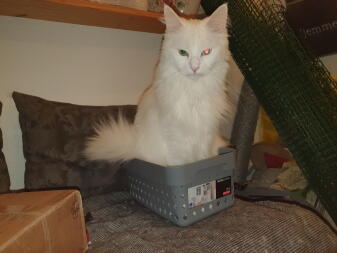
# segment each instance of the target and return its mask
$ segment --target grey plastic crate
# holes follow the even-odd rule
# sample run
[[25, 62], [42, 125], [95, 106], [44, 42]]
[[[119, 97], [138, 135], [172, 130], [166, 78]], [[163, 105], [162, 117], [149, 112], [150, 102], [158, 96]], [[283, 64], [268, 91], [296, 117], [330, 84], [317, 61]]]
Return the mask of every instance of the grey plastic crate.
[[219, 156], [178, 167], [165, 167], [135, 159], [129, 162], [124, 166], [127, 170], [129, 181], [130, 193], [138, 202], [154, 211], [159, 215], [167, 219], [180, 226], [188, 226], [209, 216], [233, 205], [234, 199], [234, 190], [233, 173], [235, 165], [235, 150], [227, 148], [221, 150]]

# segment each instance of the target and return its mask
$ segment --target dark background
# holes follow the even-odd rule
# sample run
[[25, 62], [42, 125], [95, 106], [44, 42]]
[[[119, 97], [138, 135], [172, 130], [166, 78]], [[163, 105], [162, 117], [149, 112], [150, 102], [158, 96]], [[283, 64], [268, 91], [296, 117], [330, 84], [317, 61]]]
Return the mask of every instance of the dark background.
[[286, 17], [289, 23], [294, 29], [304, 43], [305, 44], [310, 47], [316, 56], [321, 56], [336, 53], [337, 51], [337, 0], [287, 0], [287, 8]]

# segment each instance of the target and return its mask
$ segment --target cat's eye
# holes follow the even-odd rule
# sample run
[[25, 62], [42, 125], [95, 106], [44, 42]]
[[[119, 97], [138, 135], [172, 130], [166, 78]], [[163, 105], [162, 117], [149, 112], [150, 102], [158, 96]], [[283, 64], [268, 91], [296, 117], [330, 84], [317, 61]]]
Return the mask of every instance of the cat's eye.
[[212, 51], [211, 48], [210, 48], [203, 50], [201, 54], [201, 56], [209, 55], [211, 52]]
[[180, 55], [183, 56], [189, 56], [188, 52], [186, 50], [180, 49], [179, 52]]

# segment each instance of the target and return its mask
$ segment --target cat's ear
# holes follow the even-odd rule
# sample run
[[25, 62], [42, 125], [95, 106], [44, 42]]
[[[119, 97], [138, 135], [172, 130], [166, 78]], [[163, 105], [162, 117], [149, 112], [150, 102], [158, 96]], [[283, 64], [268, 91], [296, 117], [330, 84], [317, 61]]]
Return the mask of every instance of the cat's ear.
[[212, 31], [220, 33], [223, 33], [227, 31], [227, 25], [228, 13], [228, 9], [227, 4], [222, 4], [224, 5], [219, 6], [208, 19], [207, 21], [207, 25]]
[[182, 24], [179, 17], [172, 8], [165, 4], [164, 7], [164, 18], [162, 21], [165, 25], [166, 23], [166, 31], [169, 32], [175, 32], [179, 30], [182, 26]]

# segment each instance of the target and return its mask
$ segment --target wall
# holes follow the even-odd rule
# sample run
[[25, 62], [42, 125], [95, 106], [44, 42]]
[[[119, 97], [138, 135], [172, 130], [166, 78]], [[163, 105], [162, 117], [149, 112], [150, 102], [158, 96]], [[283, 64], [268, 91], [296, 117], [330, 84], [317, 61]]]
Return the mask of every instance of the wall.
[[136, 103], [141, 92], [151, 81], [154, 67], [158, 58], [162, 35], [85, 26], [0, 16], [0, 99], [3, 103], [3, 113], [0, 119], [0, 124], [4, 134], [4, 151], [9, 168], [12, 189], [23, 188], [24, 162], [22, 148], [21, 133], [19, 129], [18, 116], [11, 94], [14, 90], [43, 97], [47, 99], [78, 104], [99, 105]]

